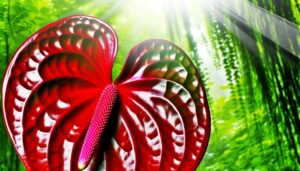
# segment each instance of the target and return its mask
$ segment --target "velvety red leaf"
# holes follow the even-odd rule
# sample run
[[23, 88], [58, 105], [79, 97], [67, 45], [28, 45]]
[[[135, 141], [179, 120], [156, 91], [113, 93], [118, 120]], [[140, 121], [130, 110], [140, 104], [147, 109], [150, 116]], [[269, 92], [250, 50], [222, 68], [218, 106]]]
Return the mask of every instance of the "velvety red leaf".
[[[129, 166], [138, 170], [195, 170], [203, 156], [207, 146], [210, 132], [210, 117], [207, 100], [204, 88], [198, 72], [192, 62], [182, 50], [170, 42], [162, 40], [148, 40], [136, 46], [129, 54], [122, 72], [115, 82], [118, 86], [120, 98], [121, 106], [120, 114], [124, 123], [128, 126], [124, 133], [119, 130], [117, 134], [126, 134], [125, 140], [129, 139], [131, 150], [133, 154], [133, 166]], [[120, 145], [125, 139], [121, 139], [115, 143]], [[123, 166], [126, 170], [130, 170], [127, 166]]]

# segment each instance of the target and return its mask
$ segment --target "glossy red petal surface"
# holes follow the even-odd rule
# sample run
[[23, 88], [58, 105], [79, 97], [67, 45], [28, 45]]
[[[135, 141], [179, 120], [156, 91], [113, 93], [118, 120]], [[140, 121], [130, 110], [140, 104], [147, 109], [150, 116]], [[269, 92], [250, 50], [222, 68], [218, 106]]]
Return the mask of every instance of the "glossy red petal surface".
[[[117, 49], [117, 40], [114, 32], [110, 26], [95, 18], [84, 16], [74, 16], [62, 19], [43, 28], [36, 33], [24, 42], [14, 55], [7, 69], [3, 82], [3, 98], [2, 103], [4, 120], [11, 139], [20, 157], [28, 170], [49, 170], [53, 171], [58, 170], [77, 170], [77, 162], [80, 149], [98, 99], [104, 87], [112, 82], [111, 73], [113, 64]], [[86, 170], [91, 170], [96, 162], [92, 161], [90, 165]]]
[[[99, 97], [104, 87], [112, 82], [111, 77], [112, 67], [117, 48], [117, 41], [114, 31], [106, 24], [92, 17], [78, 16], [73, 16], [58, 21], [47, 26], [36, 33], [21, 46], [13, 57], [3, 81], [3, 116], [10, 136], [20, 157], [28, 170], [78, 170], [77, 163], [82, 145]], [[102, 140], [90, 164], [85, 170], [156, 170], [195, 170], [203, 156], [207, 146], [210, 128], [210, 122], [208, 106], [200, 76], [191, 61], [181, 49], [169, 42], [161, 40], [149, 40], [138, 45], [131, 51], [127, 59], [123, 70], [115, 83], [118, 88], [118, 100]]]
[[122, 155], [127, 162], [122, 164], [124, 170], [195, 170], [199, 164], [203, 156], [207, 146], [210, 132], [210, 115], [208, 107], [208, 103], [199, 73], [187, 55], [179, 48], [170, 42], [162, 40], [148, 40], [138, 45], [132, 49], [128, 56], [123, 70], [118, 78], [114, 83], [118, 85], [121, 107], [120, 111], [121, 119], [121, 127], [117, 133], [117, 137], [114, 143], [116, 147], [110, 153]]

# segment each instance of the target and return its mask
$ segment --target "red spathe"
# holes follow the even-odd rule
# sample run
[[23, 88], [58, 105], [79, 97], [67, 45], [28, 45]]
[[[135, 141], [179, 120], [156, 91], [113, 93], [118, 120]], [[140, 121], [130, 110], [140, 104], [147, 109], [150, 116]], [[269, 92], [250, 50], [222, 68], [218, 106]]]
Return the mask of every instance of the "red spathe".
[[55, 22], [41, 29], [24, 42], [14, 55], [8, 67], [3, 81], [2, 98], [3, 115], [9, 135], [15, 147], [27, 170], [39, 171], [52, 170], [78, 170], [77, 164], [81, 148], [100, 95], [105, 86], [112, 84], [116, 85], [118, 90], [118, 98], [114, 107], [111, 118], [106, 126], [104, 134], [97, 152], [93, 153], [93, 157], [86, 170], [95, 170], [100, 167], [106, 170], [195, 170], [199, 164], [205, 152], [208, 143], [210, 131], [210, 114], [204, 88], [199, 73], [187, 55], [178, 47], [172, 43], [164, 40], [148, 40], [141, 43], [130, 51], [120, 75], [114, 83], [112, 79], [112, 68], [117, 50], [117, 41], [116, 34], [110, 26], [95, 18], [86, 16], [71, 16]]

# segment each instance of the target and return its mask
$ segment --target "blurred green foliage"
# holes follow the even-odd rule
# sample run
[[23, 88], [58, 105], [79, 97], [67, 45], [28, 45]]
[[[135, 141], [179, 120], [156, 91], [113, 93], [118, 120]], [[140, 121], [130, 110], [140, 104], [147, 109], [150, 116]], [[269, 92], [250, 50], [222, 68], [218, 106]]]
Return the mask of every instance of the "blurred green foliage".
[[[113, 26], [118, 34], [119, 44], [119, 52], [114, 68], [114, 78], [118, 75], [124, 59], [131, 48], [138, 43], [149, 38], [161, 38], [170, 40], [182, 47], [190, 56], [198, 67], [208, 92], [212, 118], [212, 130], [209, 146], [206, 154], [198, 169], [211, 171], [218, 170], [263, 170], [300, 170], [300, 123], [299, 119], [300, 113], [300, 57], [289, 53], [256, 31], [244, 25], [225, 11], [222, 15], [226, 16], [239, 29], [234, 32], [226, 27], [213, 16], [199, 6], [194, 5], [193, 0], [178, 4], [170, 0], [157, 1], [119, 0], [111, 1], [103, 0], [0, 0], [0, 74], [1, 80], [11, 57], [20, 44], [28, 37], [40, 28], [51, 22], [63, 17], [75, 14], [83, 14], [96, 16]], [[300, 20], [300, 3], [296, 0], [287, 1], [267, 0], [249, 0], [254, 4], [263, 8], [273, 14], [284, 18], [297, 25], [299, 30]], [[17, 171], [25, 169], [14, 150], [6, 132], [5, 127], [1, 118], [0, 123], [0, 171]], [[255, 42], [250, 46], [239, 36], [242, 32], [247, 34]], [[221, 76], [224, 81], [218, 82]], [[300, 37], [297, 37], [299, 45]], [[272, 29], [282, 29], [274, 27]]]

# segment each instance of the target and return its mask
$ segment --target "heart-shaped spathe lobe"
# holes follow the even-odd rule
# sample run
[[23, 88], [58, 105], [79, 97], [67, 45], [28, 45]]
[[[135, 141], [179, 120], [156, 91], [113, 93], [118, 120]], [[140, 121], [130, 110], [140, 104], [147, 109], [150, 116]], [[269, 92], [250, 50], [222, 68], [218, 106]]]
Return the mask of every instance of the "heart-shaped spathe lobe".
[[103, 133], [99, 139], [92, 155], [92, 159], [84, 170], [194, 170], [199, 164], [207, 147], [210, 130], [210, 117], [206, 95], [198, 71], [185, 53], [178, 47], [172, 43], [164, 40], [148, 40], [141, 43], [131, 50], [126, 60], [122, 71], [116, 80], [112, 82], [112, 68], [117, 49], [117, 41], [116, 34], [110, 26], [95, 18], [86, 16], [71, 16], [55, 22], [41, 29], [24, 42], [14, 55], [8, 67], [3, 80], [2, 98], [3, 116], [9, 135], [19, 155], [27, 170], [49, 170], [53, 171], [68, 170], [78, 170], [79, 157], [102, 92], [107, 86], [112, 85], [116, 86], [117, 96]]

